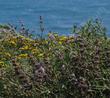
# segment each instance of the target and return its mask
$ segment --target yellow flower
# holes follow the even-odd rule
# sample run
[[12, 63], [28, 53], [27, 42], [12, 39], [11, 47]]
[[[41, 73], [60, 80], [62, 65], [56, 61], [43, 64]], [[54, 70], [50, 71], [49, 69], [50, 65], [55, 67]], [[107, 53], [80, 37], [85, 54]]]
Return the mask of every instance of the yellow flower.
[[62, 42], [61, 41], [58, 42], [61, 46]]
[[0, 68], [4, 66], [4, 62], [2, 61], [0, 61]]
[[39, 50], [37, 49], [32, 49], [32, 53], [34, 54], [39, 52]]
[[68, 38], [66, 36], [62, 36], [58, 39], [61, 41], [62, 41], [62, 42], [67, 40]]
[[54, 34], [55, 37], [58, 37], [58, 34]]
[[22, 50], [28, 50], [29, 48], [29, 46], [27, 45], [19, 49]]
[[10, 45], [11, 44], [15, 46], [16, 46], [16, 43], [14, 41], [10, 41]]
[[48, 44], [48, 40], [45, 40], [45, 44]]
[[37, 56], [39, 57], [43, 57], [44, 55], [45, 54], [41, 53]]
[[20, 59], [23, 58], [27, 58], [28, 56], [28, 54], [21, 54], [16, 58]]
[[5, 56], [10, 57], [11, 57], [11, 54], [7, 52], [6, 51]]

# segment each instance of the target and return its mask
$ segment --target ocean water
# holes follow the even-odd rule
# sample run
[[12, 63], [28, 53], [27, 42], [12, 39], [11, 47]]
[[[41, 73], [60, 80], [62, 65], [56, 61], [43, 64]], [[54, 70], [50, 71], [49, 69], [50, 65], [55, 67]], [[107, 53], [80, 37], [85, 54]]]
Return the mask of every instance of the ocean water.
[[17, 26], [20, 24], [21, 20], [27, 27], [28, 28], [33, 31], [34, 29], [35, 33], [36, 33], [40, 32], [39, 27], [39, 16], [42, 16], [44, 20], [45, 32], [51, 31], [55, 32], [59, 32], [61, 34], [67, 34], [71, 33], [71, 29], [74, 24], [81, 25], [85, 23], [88, 20], [92, 18], [94, 18], [92, 19], [98, 18], [102, 20], [104, 25], [108, 30], [108, 34], [110, 34], [109, 32], [110, 30], [110, 0], [0, 0], [0, 23], [7, 24], [5, 23], [10, 23]]

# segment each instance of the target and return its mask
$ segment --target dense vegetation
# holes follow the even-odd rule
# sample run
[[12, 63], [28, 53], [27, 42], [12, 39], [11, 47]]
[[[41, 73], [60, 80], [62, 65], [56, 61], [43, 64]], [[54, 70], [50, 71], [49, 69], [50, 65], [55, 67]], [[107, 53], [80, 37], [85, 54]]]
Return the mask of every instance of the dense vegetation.
[[20, 33], [16, 33], [16, 31], [8, 26], [0, 26], [0, 98], [110, 98], [110, 43], [110, 39], [106, 36], [105, 32], [105, 28], [101, 25], [99, 21], [89, 21], [85, 25], [80, 27], [74, 26], [73, 32], [75, 36], [60, 36], [55, 33], [49, 33], [46, 38], [40, 38], [34, 39], [24, 35]]

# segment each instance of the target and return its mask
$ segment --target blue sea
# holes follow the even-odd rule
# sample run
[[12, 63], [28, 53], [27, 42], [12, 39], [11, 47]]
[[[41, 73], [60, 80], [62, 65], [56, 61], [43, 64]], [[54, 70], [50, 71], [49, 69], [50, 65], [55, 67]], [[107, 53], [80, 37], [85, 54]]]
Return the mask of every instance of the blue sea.
[[42, 16], [44, 20], [45, 32], [51, 31], [55, 32], [59, 32], [61, 34], [67, 34], [71, 33], [72, 30], [71, 29], [75, 23], [77, 25], [82, 25], [87, 21], [90, 19], [94, 19], [98, 18], [102, 20], [104, 25], [108, 30], [108, 34], [110, 34], [110, 0], [0, 0], [0, 23], [7, 24], [5, 23], [10, 23], [18, 26], [22, 21], [26, 26], [26, 27], [33, 31], [38, 32], [40, 32], [39, 27], [39, 16]]

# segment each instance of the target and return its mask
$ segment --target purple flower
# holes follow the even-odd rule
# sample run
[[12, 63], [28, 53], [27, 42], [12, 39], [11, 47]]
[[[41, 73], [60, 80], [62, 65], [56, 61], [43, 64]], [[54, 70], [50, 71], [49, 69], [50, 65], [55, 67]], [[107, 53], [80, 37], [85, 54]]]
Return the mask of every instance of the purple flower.
[[50, 39], [53, 40], [55, 39], [55, 36], [54, 35], [50, 33], [49, 36]]

